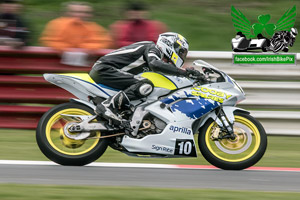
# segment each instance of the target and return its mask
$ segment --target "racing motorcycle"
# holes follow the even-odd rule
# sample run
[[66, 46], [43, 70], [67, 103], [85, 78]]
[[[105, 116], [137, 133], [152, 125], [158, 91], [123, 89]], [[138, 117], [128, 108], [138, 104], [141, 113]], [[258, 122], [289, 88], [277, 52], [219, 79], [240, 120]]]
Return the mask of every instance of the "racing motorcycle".
[[284, 37], [280, 38], [271, 38], [270, 46], [270, 50], [271, 50], [275, 53], [279, 52], [280, 51], [288, 52], [289, 50], [288, 46], [293, 46], [293, 42], [290, 42], [290, 40]]
[[294, 45], [298, 32], [296, 28], [292, 28], [291, 31], [280, 31], [275, 33], [270, 40], [270, 45], [269, 49], [276, 53], [280, 51], [288, 52], [289, 50], [289, 46], [291, 47]]
[[[131, 133], [125, 133], [124, 128], [115, 126], [109, 121], [99, 115], [94, 114], [95, 105], [118, 92], [116, 89], [100, 84], [95, 83], [87, 73], [66, 74], [43, 74], [46, 80], [68, 91], [78, 98], [66, 103], [55, 106], [43, 115], [38, 124], [36, 131], [36, 139], [39, 147], [46, 157], [58, 164], [80, 166], [88, 164], [99, 158], [106, 150], [107, 146], [131, 156], [144, 157], [159, 157], [163, 158], [178, 157], [197, 157], [195, 138], [197, 138], [199, 149], [206, 160], [216, 167], [228, 170], [239, 170], [247, 168], [258, 162], [264, 154], [267, 146], [267, 138], [263, 126], [245, 110], [237, 107], [236, 104], [245, 99], [245, 93], [235, 80], [219, 69], [201, 60], [196, 60], [193, 64], [204, 76], [198, 80], [181, 77], [169, 76], [151, 72], [145, 72], [139, 75], [152, 81], [155, 87], [152, 93], [146, 98], [134, 101], [131, 108], [121, 113], [122, 117], [130, 121]], [[193, 136], [198, 133], [198, 137]]]

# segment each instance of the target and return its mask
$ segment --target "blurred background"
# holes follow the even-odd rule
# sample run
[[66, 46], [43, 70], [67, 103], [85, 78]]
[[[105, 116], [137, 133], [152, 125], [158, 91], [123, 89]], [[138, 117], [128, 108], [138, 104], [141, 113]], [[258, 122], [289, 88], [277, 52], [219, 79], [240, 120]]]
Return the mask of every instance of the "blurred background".
[[[156, 42], [157, 37], [160, 33], [168, 31], [178, 32], [187, 38], [190, 44], [190, 50], [187, 65], [191, 65], [193, 60], [202, 59], [223, 70], [238, 81], [246, 92], [248, 98], [238, 106], [250, 110], [252, 114], [262, 122], [269, 135], [279, 135], [300, 136], [300, 84], [300, 74], [299, 65], [232, 65], [232, 58], [231, 39], [237, 34], [232, 22], [231, 11], [231, 5], [240, 10], [252, 23], [258, 23], [257, 16], [264, 14], [271, 14], [270, 22], [275, 24], [286, 11], [294, 6], [300, 9], [300, 1], [261, 0], [257, 1], [235, 0], [231, 1], [219, 0], [143, 0], [139, 1], [127, 0], [106, 0], [66, 1], [54, 0], [50, 1], [30, 0], [0, 0], [0, 128], [14, 128], [34, 130], [41, 115], [55, 104], [65, 102], [73, 96], [67, 92], [46, 82], [42, 77], [43, 73], [88, 72], [93, 64], [98, 58], [114, 49], [139, 41], [150, 40]], [[300, 52], [300, 44], [297, 37], [294, 46], [290, 48], [290, 52]], [[295, 27], [299, 29], [300, 21], [296, 15]], [[9, 154], [3, 157], [9, 158]]]
[[[271, 18], [270, 23], [276, 23], [285, 12], [294, 5], [300, 10], [300, 1], [264, 0], [255, 0], [251, 1], [243, 0], [234, 0], [232, 1], [222, 0], [142, 0], [140, 2], [145, 4], [149, 12], [149, 18], [160, 21], [166, 24], [169, 31], [179, 32], [189, 40], [191, 50], [212, 50], [216, 51], [221, 50], [231, 50], [230, 42], [236, 33], [231, 20], [231, 5], [233, 5], [238, 9], [253, 23], [257, 23], [257, 16], [263, 14], [270, 14]], [[29, 44], [34, 46], [41, 45], [38, 40], [45, 26], [49, 21], [62, 15], [61, 3], [66, 1], [56, 0], [49, 1], [31, 0], [22, 0], [23, 8], [22, 15], [27, 22], [31, 31], [30, 35]], [[91, 19], [109, 30], [109, 26], [118, 20], [124, 19], [124, 11], [129, 1], [119, 0], [87, 0], [91, 5], [93, 9], [93, 16]], [[300, 42], [296, 42], [295, 46], [290, 50], [296, 52], [300, 50]], [[300, 22], [297, 16], [295, 27], [299, 28]]]
[[[216, 66], [237, 80], [246, 92], [247, 98], [239, 106], [250, 111], [264, 126], [268, 135], [285, 136], [284, 140], [278, 137], [270, 137], [275, 152], [265, 156], [259, 164], [273, 166], [300, 166], [300, 159], [294, 159], [295, 154], [300, 158], [298, 151], [300, 146], [290, 144], [299, 142], [300, 128], [300, 74], [299, 65], [232, 65], [232, 58], [231, 39], [237, 34], [232, 24], [231, 5], [240, 10], [252, 23], [258, 23], [257, 16], [263, 14], [271, 14], [270, 23], [276, 23], [284, 13], [295, 5], [300, 9], [300, 1], [261, 0], [257, 1], [236, 0], [232, 1], [218, 0], [150, 0], [136, 1], [112, 0], [66, 1], [54, 0], [50, 1], [32, 0], [0, 0], [0, 6], [0, 143], [0, 151], [5, 153], [0, 155], [0, 159], [46, 159], [37, 148], [34, 138], [34, 130], [42, 114], [57, 104], [69, 101], [73, 96], [64, 90], [45, 81], [41, 75], [45, 73], [88, 72], [93, 64], [98, 58], [114, 49], [137, 41], [150, 40], [155, 42], [159, 34], [166, 31], [178, 32], [187, 38], [190, 44], [190, 51], [188, 57], [187, 65], [191, 65], [193, 60], [202, 59]], [[22, 137], [28, 146], [29, 154], [22, 150], [26, 145], [12, 145], [23, 131]], [[116, 155], [115, 162], [122, 161], [129, 162], [129, 158], [123, 155], [120, 161], [118, 152], [106, 154], [109, 161]], [[295, 45], [290, 48], [290, 52], [300, 52], [300, 43], [296, 37]], [[136, 162], [170, 162], [170, 160], [146, 160], [132, 159]], [[278, 150], [278, 143], [289, 152], [287, 158], [287, 153]], [[299, 29], [300, 21], [296, 15], [295, 27]], [[184, 163], [185, 161], [175, 159], [174, 163]], [[190, 163], [199, 163], [197, 158]], [[286, 161], [278, 163], [281, 158]], [[272, 156], [276, 154], [276, 159]]]
[[[248, 110], [263, 124], [267, 131], [269, 142], [267, 152], [257, 166], [278, 167], [300, 167], [300, 70], [299, 65], [233, 65], [232, 58], [231, 39], [237, 34], [232, 22], [231, 11], [231, 5], [240, 10], [252, 23], [258, 23], [257, 16], [264, 14], [271, 14], [270, 23], [276, 23], [284, 13], [295, 5], [300, 10], [300, 0], [231, 0], [141, 0], [137, 1], [117, 0], [87, 0], [82, 3], [71, 6], [68, 1], [56, 0], [0, 0], [0, 160], [48, 160], [38, 149], [35, 139], [35, 128], [42, 114], [56, 104], [66, 102], [73, 96], [65, 91], [46, 82], [42, 77], [42, 73], [88, 72], [96, 59], [114, 49], [139, 40], [155, 40], [159, 33], [167, 31], [178, 32], [188, 39], [191, 51], [188, 57], [188, 65], [194, 59], [202, 59], [221, 69], [237, 80], [244, 89], [247, 95], [247, 100], [238, 105]], [[193, 195], [198, 197], [204, 195], [206, 199], [222, 199], [226, 196], [232, 199], [288, 199], [286, 194], [242, 192], [238, 191], [225, 193], [221, 191], [198, 191], [178, 190], [156, 191], [150, 190], [145, 196], [143, 188], [136, 193], [132, 193], [132, 188], [118, 188], [105, 189], [93, 188], [89, 191], [85, 188], [73, 189], [67, 186], [64, 191], [60, 187], [7, 185], [0, 185], [0, 198], [15, 199], [70, 199], [70, 190], [75, 199], [84, 199], [88, 193], [93, 200], [102, 195], [106, 199], [136, 199], [144, 195], [146, 199], [194, 199]], [[151, 159], [133, 158], [109, 148], [105, 154], [97, 161], [104, 162], [115, 162], [152, 163], [208, 165], [197, 148], [199, 158], [171, 159]], [[290, 52], [300, 52], [300, 36], [297, 37], [294, 46], [290, 48]], [[300, 30], [300, 18], [298, 14], [294, 27]], [[60, 17], [73, 17], [77, 18], [70, 25], [69, 21]], [[298, 199], [300, 194], [295, 194], [292, 199]], [[15, 195], [17, 190], [21, 192], [19, 198]], [[150, 27], [145, 33], [145, 27]], [[137, 34], [140, 30], [144, 34]], [[126, 198], [124, 194], [132, 196]], [[99, 192], [93, 197], [95, 191]], [[78, 28], [76, 24], [83, 28]]]

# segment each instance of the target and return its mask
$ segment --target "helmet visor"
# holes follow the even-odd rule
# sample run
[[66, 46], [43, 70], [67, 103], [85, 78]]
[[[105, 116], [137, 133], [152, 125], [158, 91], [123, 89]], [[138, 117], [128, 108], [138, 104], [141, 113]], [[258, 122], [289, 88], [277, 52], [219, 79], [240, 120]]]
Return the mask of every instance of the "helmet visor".
[[175, 51], [178, 55], [183, 61], [184, 62], [186, 58], [188, 51], [187, 49], [183, 47], [177, 42], [176, 43], [175, 41], [174, 46]]

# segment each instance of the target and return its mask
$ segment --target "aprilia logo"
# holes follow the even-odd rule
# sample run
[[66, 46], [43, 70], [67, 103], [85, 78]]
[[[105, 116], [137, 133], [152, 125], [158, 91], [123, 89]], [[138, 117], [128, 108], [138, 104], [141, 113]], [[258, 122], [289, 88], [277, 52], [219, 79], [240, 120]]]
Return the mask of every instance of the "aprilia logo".
[[189, 135], [191, 134], [191, 130], [187, 128], [183, 127], [179, 127], [171, 125], [169, 129], [170, 130], [171, 130], [175, 133], [176, 132], [183, 133]]

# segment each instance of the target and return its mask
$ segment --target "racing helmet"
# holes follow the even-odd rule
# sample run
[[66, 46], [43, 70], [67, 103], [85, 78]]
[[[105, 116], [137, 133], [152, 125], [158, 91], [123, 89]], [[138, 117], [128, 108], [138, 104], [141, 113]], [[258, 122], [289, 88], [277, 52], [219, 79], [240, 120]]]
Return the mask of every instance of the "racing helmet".
[[186, 39], [181, 35], [177, 33], [171, 32], [168, 32], [160, 34], [156, 44], [157, 48], [178, 68], [182, 67], [183, 64], [186, 58], [188, 51], [189, 45]]
[[298, 33], [297, 29], [295, 28], [291, 28], [290, 32], [292, 37], [295, 38], [296, 38], [296, 37]]

